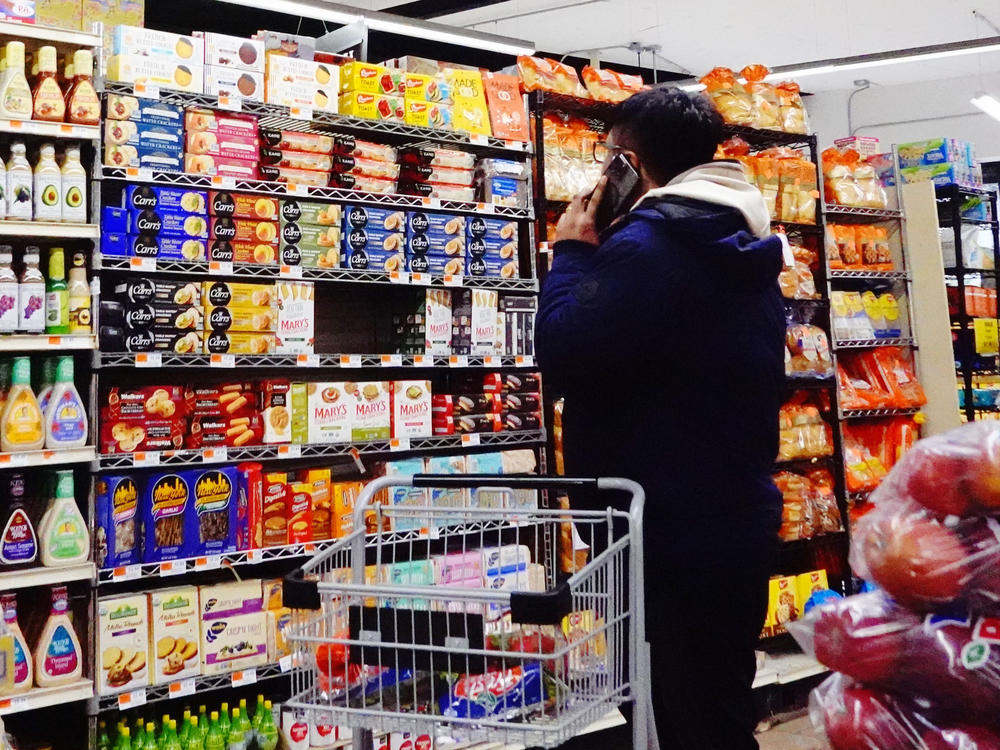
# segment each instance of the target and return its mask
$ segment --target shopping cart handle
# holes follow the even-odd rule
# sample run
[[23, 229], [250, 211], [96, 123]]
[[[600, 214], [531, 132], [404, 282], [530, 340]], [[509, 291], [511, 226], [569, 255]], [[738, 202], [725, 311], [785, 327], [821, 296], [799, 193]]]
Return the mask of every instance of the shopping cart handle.
[[511, 620], [515, 624], [554, 625], [560, 625], [564, 618], [572, 612], [572, 601], [571, 590], [568, 582], [563, 582], [554, 589], [544, 592], [511, 592], [510, 597]]
[[494, 487], [534, 489], [580, 487], [597, 487], [599, 479], [593, 478], [570, 478], [557, 476], [476, 474], [444, 475], [418, 474], [412, 476], [412, 487], [446, 488], [451, 487]]
[[305, 580], [305, 572], [300, 568], [294, 570], [284, 577], [282, 589], [282, 606], [297, 609], [320, 610], [321, 606], [321, 601], [316, 580]]

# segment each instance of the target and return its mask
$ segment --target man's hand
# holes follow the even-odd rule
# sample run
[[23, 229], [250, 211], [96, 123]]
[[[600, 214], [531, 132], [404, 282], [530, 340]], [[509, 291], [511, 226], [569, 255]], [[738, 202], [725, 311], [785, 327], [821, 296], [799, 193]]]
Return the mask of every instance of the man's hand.
[[596, 217], [607, 181], [607, 177], [602, 175], [588, 201], [588, 194], [584, 193], [575, 196], [559, 220], [556, 229], [556, 241], [569, 240], [575, 240], [584, 242], [597, 246], [599, 242], [598, 231], [596, 227]]

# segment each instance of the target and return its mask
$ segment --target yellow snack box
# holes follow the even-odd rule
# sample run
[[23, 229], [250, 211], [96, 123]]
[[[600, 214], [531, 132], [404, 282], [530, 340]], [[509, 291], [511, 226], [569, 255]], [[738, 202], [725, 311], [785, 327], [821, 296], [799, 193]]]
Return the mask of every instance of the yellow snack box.
[[451, 129], [453, 120], [453, 108], [449, 105], [413, 99], [406, 99], [404, 120], [408, 124], [421, 127], [425, 127]]
[[388, 75], [390, 80], [389, 69], [384, 66], [366, 62], [354, 61], [342, 66], [340, 72], [340, 93], [351, 91], [378, 94], [388, 94], [396, 92], [392, 85], [387, 90], [383, 85]]
[[267, 631], [268, 661], [276, 662], [293, 652], [285, 636], [285, 630], [292, 622], [292, 613], [290, 609], [282, 607], [278, 609], [267, 611]]
[[796, 602], [799, 616], [804, 615], [804, 610], [807, 602], [812, 595], [817, 592], [829, 589], [828, 579], [826, 570], [822, 569], [801, 574], [796, 577]]
[[250, 332], [274, 332], [276, 325], [276, 316], [272, 308], [225, 306], [207, 306], [203, 318], [204, 330], [209, 331]]
[[276, 610], [282, 608], [282, 579], [277, 578], [273, 579], [262, 579], [263, 608], [267, 610]]
[[204, 339], [204, 354], [271, 354], [275, 352], [276, 344], [276, 337], [274, 333], [264, 333], [228, 332], [212, 331]]
[[777, 576], [770, 579], [769, 584], [769, 594], [767, 614], [763, 635], [767, 637], [781, 634], [787, 632], [784, 624], [797, 618], [798, 609], [797, 600], [796, 576]]
[[341, 114], [359, 118], [403, 122], [405, 114], [404, 98], [400, 96], [381, 95], [375, 93], [355, 91], [349, 91], [340, 96], [339, 102]]
[[150, 595], [150, 652], [153, 658], [154, 669], [153, 682], [158, 683], [185, 678], [200, 674], [199, 644], [200, 638], [199, 596], [197, 587], [185, 586], [154, 591]]

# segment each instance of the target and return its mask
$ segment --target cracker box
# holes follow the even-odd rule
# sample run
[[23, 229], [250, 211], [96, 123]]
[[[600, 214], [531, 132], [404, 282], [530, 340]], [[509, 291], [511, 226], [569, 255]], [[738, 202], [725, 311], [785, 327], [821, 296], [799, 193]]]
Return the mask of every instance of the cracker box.
[[353, 415], [351, 419], [351, 441], [388, 440], [391, 432], [391, 416], [389, 383], [385, 381], [349, 383], [345, 385], [345, 390], [353, 404]]
[[224, 673], [259, 666], [267, 663], [267, 611], [258, 611], [253, 613], [236, 615], [210, 622], [202, 621], [202, 674], [209, 675]]
[[263, 443], [268, 444], [289, 442], [291, 438], [291, 414], [289, 406], [289, 400], [291, 384], [288, 380], [276, 379], [268, 379], [258, 382], [259, 406], [264, 425]]
[[112, 55], [140, 55], [168, 60], [186, 61], [197, 64], [203, 64], [205, 52], [204, 40], [195, 36], [188, 36], [135, 26], [119, 25], [114, 28], [112, 40]]
[[[388, 584], [395, 586], [432, 586], [434, 582], [434, 567], [432, 561], [427, 559], [393, 563], [388, 566]], [[421, 598], [417, 599], [397, 598], [392, 604], [397, 608], [420, 609], [429, 609], [429, 600]]]
[[184, 238], [206, 239], [209, 235], [209, 225], [207, 218], [203, 216], [165, 210], [142, 209], [129, 211], [129, 233], [139, 235], [167, 235]]
[[123, 169], [128, 168], [149, 168], [156, 171], [171, 172], [178, 172], [183, 171], [184, 163], [180, 151], [168, 150], [163, 148], [128, 145], [117, 146], [113, 144], [107, 143], [104, 150], [104, 165]]
[[261, 582], [258, 578], [250, 580], [203, 586], [199, 588], [201, 620], [205, 622], [261, 611], [263, 607]]
[[309, 469], [300, 471], [300, 480], [310, 486], [312, 495], [312, 526], [311, 537], [313, 541], [324, 540], [334, 538], [331, 484], [331, 470], [327, 469]]
[[314, 286], [312, 282], [278, 280], [276, 284], [278, 310], [276, 352], [281, 353], [313, 353], [315, 340], [314, 295]]
[[191, 530], [194, 525], [187, 520], [193, 513], [193, 495], [188, 472], [170, 473], [152, 473], [146, 480], [142, 503], [144, 535], [143, 562], [153, 563], [193, 556], [197, 547], [197, 540], [192, 538]]
[[97, 530], [96, 561], [100, 568], [112, 568], [140, 563], [141, 557], [141, 519], [139, 511], [140, 486], [133, 476], [101, 475], [95, 483]]
[[430, 381], [405, 380], [407, 381], [393, 381], [391, 394], [392, 406], [392, 437], [397, 438], [426, 437], [432, 434], [432, 423], [431, 402], [432, 398]]
[[798, 610], [796, 583], [796, 576], [777, 576], [770, 579], [768, 606], [763, 635], [767, 637], [781, 634], [787, 632], [786, 623], [796, 618]]
[[269, 309], [276, 305], [276, 292], [273, 284], [265, 284], [243, 283], [216, 281], [205, 281], [202, 288], [202, 297], [204, 305], [250, 307]]
[[210, 306], [205, 309], [203, 321], [205, 331], [260, 332], [273, 332], [276, 324], [276, 314], [269, 309], [236, 307]]
[[163, 126], [153, 126], [129, 121], [107, 120], [104, 127], [105, 143], [115, 146], [133, 146], [146, 151], [162, 150], [175, 155], [184, 149], [184, 134], [180, 129]]
[[[427, 490], [423, 488], [399, 486], [389, 487], [387, 504], [394, 507], [417, 506], [426, 506], [430, 504]], [[424, 469], [422, 458], [416, 457], [385, 462], [385, 476], [410, 476], [423, 473]], [[390, 516], [391, 528], [397, 531], [424, 528], [430, 526], [430, 519], [425, 516], [395, 514]]]
[[237, 465], [238, 479], [238, 501], [237, 546], [238, 550], [257, 549], [263, 547], [263, 526], [262, 522], [263, 490], [262, 465], [254, 462], [245, 462]]
[[262, 542], [264, 547], [284, 546], [288, 544], [287, 519], [288, 495], [287, 474], [283, 472], [267, 472], [262, 475], [262, 508], [261, 512]]
[[191, 533], [196, 542], [195, 555], [210, 555], [228, 553], [236, 550], [236, 536], [238, 509], [237, 487], [238, 483], [237, 470], [233, 467], [201, 469], [187, 472], [189, 484], [192, 489], [196, 527]]
[[278, 199], [264, 196], [236, 193], [225, 191], [209, 191], [208, 196], [209, 212], [214, 216], [241, 219], [272, 221], [278, 217], [279, 207]]
[[203, 65], [141, 54], [117, 54], [108, 59], [108, 76], [109, 80], [133, 83], [140, 81], [163, 88], [174, 89], [195, 93], [202, 93], [203, 89], [204, 69]]
[[142, 278], [134, 278], [121, 281], [114, 286], [115, 296], [124, 301], [139, 303], [144, 303], [156, 301], [168, 303], [201, 306], [202, 283], [189, 281], [157, 280]]
[[[499, 452], [475, 454], [466, 456], [466, 469], [468, 474], [500, 475], [504, 474], [502, 457]], [[506, 497], [508, 493], [490, 488], [473, 488], [471, 492], [470, 507], [483, 508], [501, 509], [507, 506]]]
[[357, 499], [364, 487], [361, 481], [349, 481], [347, 482], [336, 482], [332, 486], [334, 513], [334, 532], [335, 538], [341, 538], [350, 534], [353, 530], [354, 507]]
[[204, 45], [204, 61], [206, 65], [232, 68], [240, 70], [263, 72], [265, 68], [264, 42], [262, 41], [209, 32], [194, 32], [193, 36], [202, 38]]
[[304, 482], [293, 482], [288, 485], [287, 500], [287, 520], [288, 540], [289, 544], [299, 544], [311, 541], [312, 513], [312, 485]]
[[828, 590], [829, 588], [827, 573], [825, 569], [823, 569], [796, 575], [796, 601], [798, 609], [798, 614], [801, 618], [805, 613], [805, 608], [811, 596], [818, 592]]
[[286, 198], [281, 200], [280, 207], [280, 221], [283, 226], [292, 222], [300, 226], [340, 227], [342, 218], [342, 212], [340, 204], [311, 202], [293, 198]]
[[452, 296], [450, 290], [428, 289], [425, 294], [424, 316], [425, 324], [425, 338], [424, 347], [426, 355], [450, 355], [452, 351]]
[[[454, 509], [465, 508], [469, 506], [469, 492], [467, 488], [432, 488], [430, 490], [430, 504], [437, 508], [449, 508]], [[425, 458], [425, 473], [430, 474], [458, 475], [466, 473], [465, 456], [433, 456]], [[441, 527], [453, 524], [463, 523], [465, 515], [453, 512], [446, 516], [440, 516], [432, 524], [437, 527]]]
[[147, 185], [129, 185], [126, 189], [126, 208], [131, 211], [141, 211], [145, 210], [162, 211], [195, 215], [206, 215], [207, 204], [205, 191]]
[[343, 210], [344, 233], [348, 234], [351, 229], [363, 229], [372, 228], [401, 234], [405, 232], [406, 215], [404, 211], [356, 205], [346, 205]]
[[[341, 257], [341, 266], [346, 269], [361, 271], [369, 271], [390, 273], [405, 270], [407, 263], [406, 256], [400, 251], [387, 251], [379, 249], [349, 249], [345, 238], [344, 248]], [[395, 237], [402, 237], [402, 235], [391, 235]]]
[[291, 442], [297, 444], [305, 444], [309, 442], [309, 413], [308, 384], [301, 382], [291, 383], [290, 396], [291, 422]]
[[188, 261], [204, 261], [207, 256], [206, 240], [173, 236], [139, 235], [130, 234], [126, 236], [127, 250], [129, 256]]
[[375, 94], [352, 91], [341, 95], [339, 99], [340, 113], [352, 117], [384, 121], [405, 122], [405, 99], [400, 96], [386, 96]]
[[108, 119], [137, 122], [153, 127], [183, 128], [184, 122], [184, 108], [157, 100], [143, 99], [125, 95], [109, 94], [107, 113]]
[[151, 683], [149, 661], [148, 599], [145, 593], [99, 599], [97, 616], [98, 668], [97, 689], [99, 694], [108, 694], [134, 689]]
[[274, 333], [229, 332], [213, 331], [207, 332], [204, 341], [204, 353], [209, 354], [246, 354], [257, 355], [274, 353], [276, 344]]
[[281, 609], [283, 605], [282, 600], [283, 583], [281, 578], [261, 580], [263, 600], [263, 608], [267, 610], [274, 610]]
[[346, 390], [344, 383], [334, 382], [307, 383], [308, 413], [308, 443], [345, 443], [351, 441], [355, 414], [355, 396]]
[[149, 593], [150, 653], [153, 664], [153, 684], [182, 679], [200, 674], [200, 657], [199, 653], [200, 633], [199, 596], [197, 586], [185, 586], [158, 590]]
[[292, 654], [292, 649], [286, 638], [285, 631], [292, 622], [292, 611], [287, 608], [281, 608], [274, 610], [268, 610], [266, 614], [268, 622], [268, 662], [278, 662], [281, 658]]

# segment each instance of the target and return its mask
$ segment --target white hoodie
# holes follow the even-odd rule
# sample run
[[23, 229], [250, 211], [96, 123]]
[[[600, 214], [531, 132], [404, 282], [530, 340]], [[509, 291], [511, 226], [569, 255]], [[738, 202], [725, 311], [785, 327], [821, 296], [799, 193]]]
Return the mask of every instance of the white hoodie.
[[722, 160], [699, 165], [680, 174], [664, 186], [650, 190], [637, 201], [633, 209], [646, 199], [676, 196], [732, 207], [740, 211], [746, 219], [749, 230], [757, 237], [762, 238], [770, 235], [770, 215], [761, 193], [756, 187], [747, 182], [743, 165], [736, 161]]

